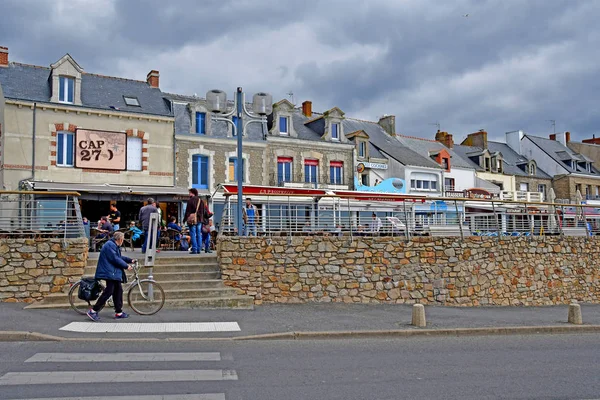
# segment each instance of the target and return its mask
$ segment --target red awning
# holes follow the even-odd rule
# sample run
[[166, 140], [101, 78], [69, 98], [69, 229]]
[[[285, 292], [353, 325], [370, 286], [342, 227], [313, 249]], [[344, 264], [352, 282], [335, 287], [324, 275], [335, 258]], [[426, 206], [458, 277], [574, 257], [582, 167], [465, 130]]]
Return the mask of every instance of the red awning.
[[291, 157], [278, 157], [277, 160], [278, 163], [289, 163], [293, 162], [293, 158]]
[[319, 165], [319, 161], [316, 159], [305, 159], [304, 164], [304, 165], [313, 166], [317, 166]]
[[[245, 185], [243, 187], [243, 195], [274, 196], [313, 196], [315, 197], [328, 195], [327, 194], [326, 190], [316, 189], [290, 188], [284, 187], [257, 186]], [[223, 185], [225, 195], [234, 195], [238, 193], [237, 189], [237, 185]]]
[[331, 161], [330, 164], [331, 167], [343, 167], [343, 162], [341, 161]]

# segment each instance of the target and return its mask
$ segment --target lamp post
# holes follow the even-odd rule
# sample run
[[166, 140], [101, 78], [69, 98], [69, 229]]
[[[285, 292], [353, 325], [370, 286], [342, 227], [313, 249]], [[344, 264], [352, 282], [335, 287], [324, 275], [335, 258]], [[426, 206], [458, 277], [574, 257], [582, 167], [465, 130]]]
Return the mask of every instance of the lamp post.
[[[243, 163], [243, 135], [247, 126], [251, 123], [257, 123], [266, 124], [268, 115], [272, 113], [272, 95], [261, 92], [254, 94], [252, 105], [252, 112], [247, 110], [245, 100], [245, 94], [240, 86], [238, 87], [234, 97], [234, 106], [229, 112], [227, 109], [227, 96], [225, 92], [220, 90], [210, 90], [206, 95], [207, 103], [210, 110], [213, 113], [212, 120], [217, 121], [224, 121], [232, 125], [232, 132], [237, 138], [237, 163], [236, 167], [237, 181], [237, 200], [236, 223], [238, 231], [238, 235], [242, 235], [241, 231], [242, 227], [243, 189], [243, 178], [244, 174]], [[235, 124], [229, 117], [234, 116], [238, 117]], [[248, 119], [245, 123], [243, 120], [244, 114]]]

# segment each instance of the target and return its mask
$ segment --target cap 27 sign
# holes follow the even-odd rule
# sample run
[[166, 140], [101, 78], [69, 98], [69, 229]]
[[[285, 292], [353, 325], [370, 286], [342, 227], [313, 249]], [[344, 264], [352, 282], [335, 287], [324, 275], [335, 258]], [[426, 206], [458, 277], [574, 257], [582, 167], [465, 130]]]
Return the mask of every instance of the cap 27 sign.
[[77, 129], [75, 136], [75, 166], [79, 168], [113, 170], [126, 170], [126, 162], [127, 138], [126, 133], [83, 129]]

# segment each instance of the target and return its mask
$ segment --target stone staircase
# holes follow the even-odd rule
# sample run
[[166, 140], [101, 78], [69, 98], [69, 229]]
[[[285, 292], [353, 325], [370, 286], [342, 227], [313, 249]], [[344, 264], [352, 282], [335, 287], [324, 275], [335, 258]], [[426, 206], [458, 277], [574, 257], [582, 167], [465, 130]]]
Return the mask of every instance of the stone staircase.
[[[162, 256], [156, 258], [153, 274], [155, 280], [160, 283], [165, 292], [165, 308], [220, 308], [253, 309], [253, 297], [238, 294], [236, 289], [226, 286], [220, 278], [220, 269], [216, 255], [202, 255], [198, 256], [184, 255], [182, 256]], [[69, 308], [68, 293], [56, 293], [45, 297], [43, 301], [34, 303], [25, 308], [42, 309]], [[97, 260], [91, 258], [84, 270], [84, 276], [94, 276]], [[149, 271], [145, 268], [141, 268], [140, 273], [141, 278], [147, 277]], [[139, 257], [138, 262], [143, 266], [144, 259]], [[124, 301], [126, 304], [126, 293], [124, 293]]]

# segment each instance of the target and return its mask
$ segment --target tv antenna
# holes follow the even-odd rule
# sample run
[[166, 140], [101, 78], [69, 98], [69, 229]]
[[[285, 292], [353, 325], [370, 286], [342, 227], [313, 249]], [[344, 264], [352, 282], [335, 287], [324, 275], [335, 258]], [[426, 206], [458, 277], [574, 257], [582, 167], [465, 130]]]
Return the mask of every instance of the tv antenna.
[[290, 90], [287, 94], [290, 99], [290, 102], [295, 105], [294, 96], [294, 94], [292, 90]]
[[552, 122], [551, 123], [553, 127], [553, 134], [557, 133], [556, 132], [556, 120], [551, 119], [546, 121]]
[[433, 123], [429, 123], [429, 125], [433, 125], [436, 126], [438, 131], [441, 129], [441, 126], [439, 122], [437, 121]]

